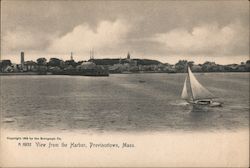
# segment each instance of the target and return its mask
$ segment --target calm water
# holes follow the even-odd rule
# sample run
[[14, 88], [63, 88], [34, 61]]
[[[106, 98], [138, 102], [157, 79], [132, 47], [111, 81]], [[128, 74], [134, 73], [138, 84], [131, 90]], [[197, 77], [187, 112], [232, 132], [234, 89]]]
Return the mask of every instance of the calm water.
[[247, 128], [249, 124], [249, 73], [213, 73], [211, 74], [195, 74], [198, 80], [224, 103], [223, 107], [218, 108], [212, 107], [201, 108], [197, 109], [181, 100], [180, 96], [185, 78], [185, 74], [119, 74], [108, 77], [61, 76], [1, 76], [1, 107], [3, 128], [15, 130], [58, 131], [121, 131], [167, 131], [184, 130], [188, 131], [201, 130], [234, 130], [240, 128]]

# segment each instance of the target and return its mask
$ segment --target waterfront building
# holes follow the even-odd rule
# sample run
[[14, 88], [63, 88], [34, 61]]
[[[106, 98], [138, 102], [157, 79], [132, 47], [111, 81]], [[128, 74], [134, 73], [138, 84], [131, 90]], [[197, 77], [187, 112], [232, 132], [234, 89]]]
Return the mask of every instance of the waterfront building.
[[108, 68], [105, 66], [101, 65], [97, 65], [93, 62], [84, 62], [80, 65], [76, 66], [76, 74], [88, 76], [108, 76], [109, 74]]
[[14, 67], [10, 65], [9, 65], [5, 67], [3, 71], [4, 72], [14, 72]]
[[92, 62], [83, 62], [82, 64], [77, 66], [77, 69], [94, 69], [96, 66], [96, 64]]
[[11, 67], [13, 68], [13, 72], [19, 72], [19, 65], [14, 63], [12, 63]]

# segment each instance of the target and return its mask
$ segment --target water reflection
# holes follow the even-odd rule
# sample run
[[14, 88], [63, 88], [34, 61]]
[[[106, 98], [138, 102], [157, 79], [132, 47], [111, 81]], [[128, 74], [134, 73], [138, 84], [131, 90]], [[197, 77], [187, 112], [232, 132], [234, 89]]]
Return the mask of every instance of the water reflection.
[[212, 112], [212, 108], [207, 106], [199, 105], [192, 105], [191, 112], [194, 113], [201, 113], [204, 112], [202, 113], [206, 112], [204, 113], [211, 112]]
[[190, 111], [189, 115], [187, 117], [188, 123], [190, 123], [192, 128], [195, 129], [200, 129], [209, 128], [213, 127], [213, 119], [215, 116], [214, 109], [213, 109], [210, 107], [202, 106], [192, 105]]

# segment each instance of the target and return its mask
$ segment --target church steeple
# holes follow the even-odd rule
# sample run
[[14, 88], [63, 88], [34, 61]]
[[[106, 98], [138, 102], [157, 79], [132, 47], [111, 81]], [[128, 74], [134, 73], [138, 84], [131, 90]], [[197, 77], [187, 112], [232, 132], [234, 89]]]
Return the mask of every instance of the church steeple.
[[73, 60], [73, 52], [71, 52], [70, 59], [71, 60]]
[[128, 59], [130, 59], [130, 53], [128, 51], [127, 58]]
[[90, 59], [94, 59], [94, 49], [91, 49], [90, 52]]

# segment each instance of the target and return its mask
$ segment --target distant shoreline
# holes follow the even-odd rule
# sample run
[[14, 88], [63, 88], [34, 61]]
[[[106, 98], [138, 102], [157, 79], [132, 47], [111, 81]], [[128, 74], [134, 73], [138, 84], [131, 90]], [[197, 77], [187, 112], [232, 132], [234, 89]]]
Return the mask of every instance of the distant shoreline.
[[19, 72], [15, 73], [0, 73], [0, 76], [17, 76], [21, 75], [19, 76], [24, 75], [52, 75], [50, 74], [39, 74], [36, 72], [27, 72], [21, 73], [23, 72]]
[[[27, 75], [38, 76], [55, 75], [57, 74], [46, 73], [48, 74], [40, 74], [36, 72], [18, 72], [14, 73], [0, 73], [0, 76], [23, 76]], [[164, 73], [167, 74], [186, 74], [183, 72], [172, 73], [164, 72], [138, 72], [134, 73], [110, 73], [113, 74], [160, 74], [158, 73], [162, 74]], [[205, 74], [220, 73], [250, 73], [250, 72], [246, 71], [247, 72], [193, 72], [196, 74], [202, 74], [207, 73]], [[62, 76], [76, 76], [74, 75], [59, 75]]]

